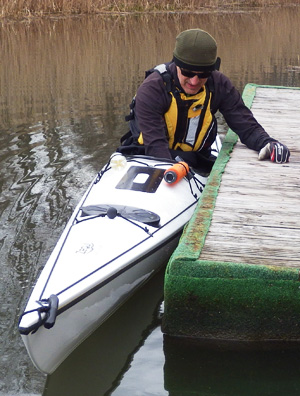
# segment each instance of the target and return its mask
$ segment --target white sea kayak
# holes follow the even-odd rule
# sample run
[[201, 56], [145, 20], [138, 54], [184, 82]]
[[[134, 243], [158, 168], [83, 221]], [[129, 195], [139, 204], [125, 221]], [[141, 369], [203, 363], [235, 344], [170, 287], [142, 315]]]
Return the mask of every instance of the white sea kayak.
[[192, 215], [206, 182], [206, 178], [194, 172], [189, 172], [187, 176], [174, 185], [163, 175], [175, 162], [143, 156], [125, 156], [115, 153], [94, 179], [73, 213], [36, 283], [19, 322], [19, 330], [28, 352], [35, 366], [41, 371], [48, 374], [52, 373], [69, 354], [109, 316], [140, 286], [165, 264], [176, 247], [183, 228]]

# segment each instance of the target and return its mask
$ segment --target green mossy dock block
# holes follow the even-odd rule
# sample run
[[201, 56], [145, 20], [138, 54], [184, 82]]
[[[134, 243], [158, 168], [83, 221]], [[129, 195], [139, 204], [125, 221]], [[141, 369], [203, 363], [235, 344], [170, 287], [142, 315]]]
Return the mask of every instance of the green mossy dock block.
[[[232, 340], [241, 341], [300, 341], [300, 292], [299, 269], [287, 267], [283, 268], [261, 265], [252, 265], [245, 263], [236, 263], [203, 261], [199, 259], [210, 225], [222, 177], [231, 152], [238, 139], [236, 134], [229, 130], [223, 143], [222, 149], [211, 173], [194, 215], [185, 229], [178, 246], [171, 258], [166, 269], [164, 290], [165, 308], [162, 327], [163, 332], [168, 335], [190, 337], [200, 339]], [[244, 102], [250, 108], [254, 98], [257, 85], [248, 84], [245, 89], [243, 95]]]
[[273, 267], [259, 266], [231, 263], [191, 261], [179, 259], [172, 262], [172, 266], [168, 266], [165, 278], [165, 312], [163, 322], [163, 332], [170, 335], [198, 338], [249, 341], [265, 341], [269, 340], [286, 341], [300, 341], [300, 327], [299, 323], [300, 305], [299, 270], [283, 270]]

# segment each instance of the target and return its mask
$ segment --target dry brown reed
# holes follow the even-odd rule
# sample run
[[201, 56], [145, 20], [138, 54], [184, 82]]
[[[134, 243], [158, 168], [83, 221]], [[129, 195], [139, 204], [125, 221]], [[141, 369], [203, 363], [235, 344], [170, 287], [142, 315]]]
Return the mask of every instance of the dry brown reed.
[[[15, 23], [5, 24], [0, 31], [0, 46], [1, 56], [0, 79], [1, 104], [0, 109], [0, 129], [28, 122], [34, 124], [36, 119], [48, 121], [52, 114], [62, 120], [70, 118], [75, 125], [82, 114], [90, 115], [94, 127], [116, 136], [121, 136], [120, 128], [127, 128], [123, 117], [128, 111], [128, 105], [138, 86], [144, 77], [144, 71], [157, 64], [171, 60], [176, 35], [181, 31], [190, 27], [199, 27], [210, 32], [218, 41], [219, 55], [222, 59], [221, 70], [230, 76], [235, 85], [241, 90], [246, 82], [272, 83], [272, 76], [282, 70], [291, 76], [298, 77], [297, 73], [288, 71], [288, 65], [299, 66], [299, 53], [296, 45], [300, 32], [297, 13], [287, 9], [274, 9], [269, 12], [247, 13], [221, 13], [150, 15], [144, 14], [139, 16], [113, 17], [35, 19], [30, 23]], [[116, 123], [105, 128], [101, 124], [107, 124], [112, 120]], [[115, 115], [106, 119], [106, 113]], [[299, 85], [297, 80], [294, 85]]]
[[24, 17], [58, 15], [69, 15], [94, 14], [106, 12], [123, 13], [135, 12], [180, 11], [191, 11], [195, 12], [203, 10], [204, 8], [231, 9], [235, 9], [243, 7], [260, 7], [286, 5], [295, 5], [300, 3], [300, 0], [201, 0], [169, 0], [165, 1], [157, 0], [42, 0], [0, 0], [0, 17], [4, 18], [11, 17], [15, 18]]

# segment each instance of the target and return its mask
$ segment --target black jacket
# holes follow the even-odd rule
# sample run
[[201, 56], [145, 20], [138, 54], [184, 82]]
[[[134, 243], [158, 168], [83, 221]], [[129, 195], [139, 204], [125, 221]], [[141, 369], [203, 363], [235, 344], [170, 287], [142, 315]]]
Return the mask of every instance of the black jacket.
[[[164, 116], [170, 105], [171, 98], [165, 87], [162, 77], [159, 73], [155, 72], [147, 77], [137, 90], [135, 110], [140, 130], [142, 131], [146, 155], [164, 158], [171, 158], [171, 156], [168, 145], [166, 125], [165, 126]], [[252, 113], [245, 105], [240, 94], [225, 75], [218, 71], [214, 71], [207, 82], [213, 93], [211, 104], [211, 111], [213, 115], [219, 110], [224, 117], [228, 125], [239, 137], [241, 141], [251, 149], [258, 151], [269, 142], [275, 140], [268, 135], [261, 125], [257, 122]], [[176, 86], [181, 89], [177, 75], [175, 63], [171, 63], [169, 68]]]

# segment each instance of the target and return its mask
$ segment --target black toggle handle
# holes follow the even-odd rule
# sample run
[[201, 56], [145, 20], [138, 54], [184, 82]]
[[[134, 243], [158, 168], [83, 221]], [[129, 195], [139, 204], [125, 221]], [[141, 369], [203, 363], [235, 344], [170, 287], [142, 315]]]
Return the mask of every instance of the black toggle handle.
[[45, 329], [49, 329], [53, 327], [55, 323], [57, 314], [59, 300], [57, 296], [53, 294], [49, 297], [48, 302], [49, 300], [49, 310], [47, 314], [47, 318], [44, 324]]

